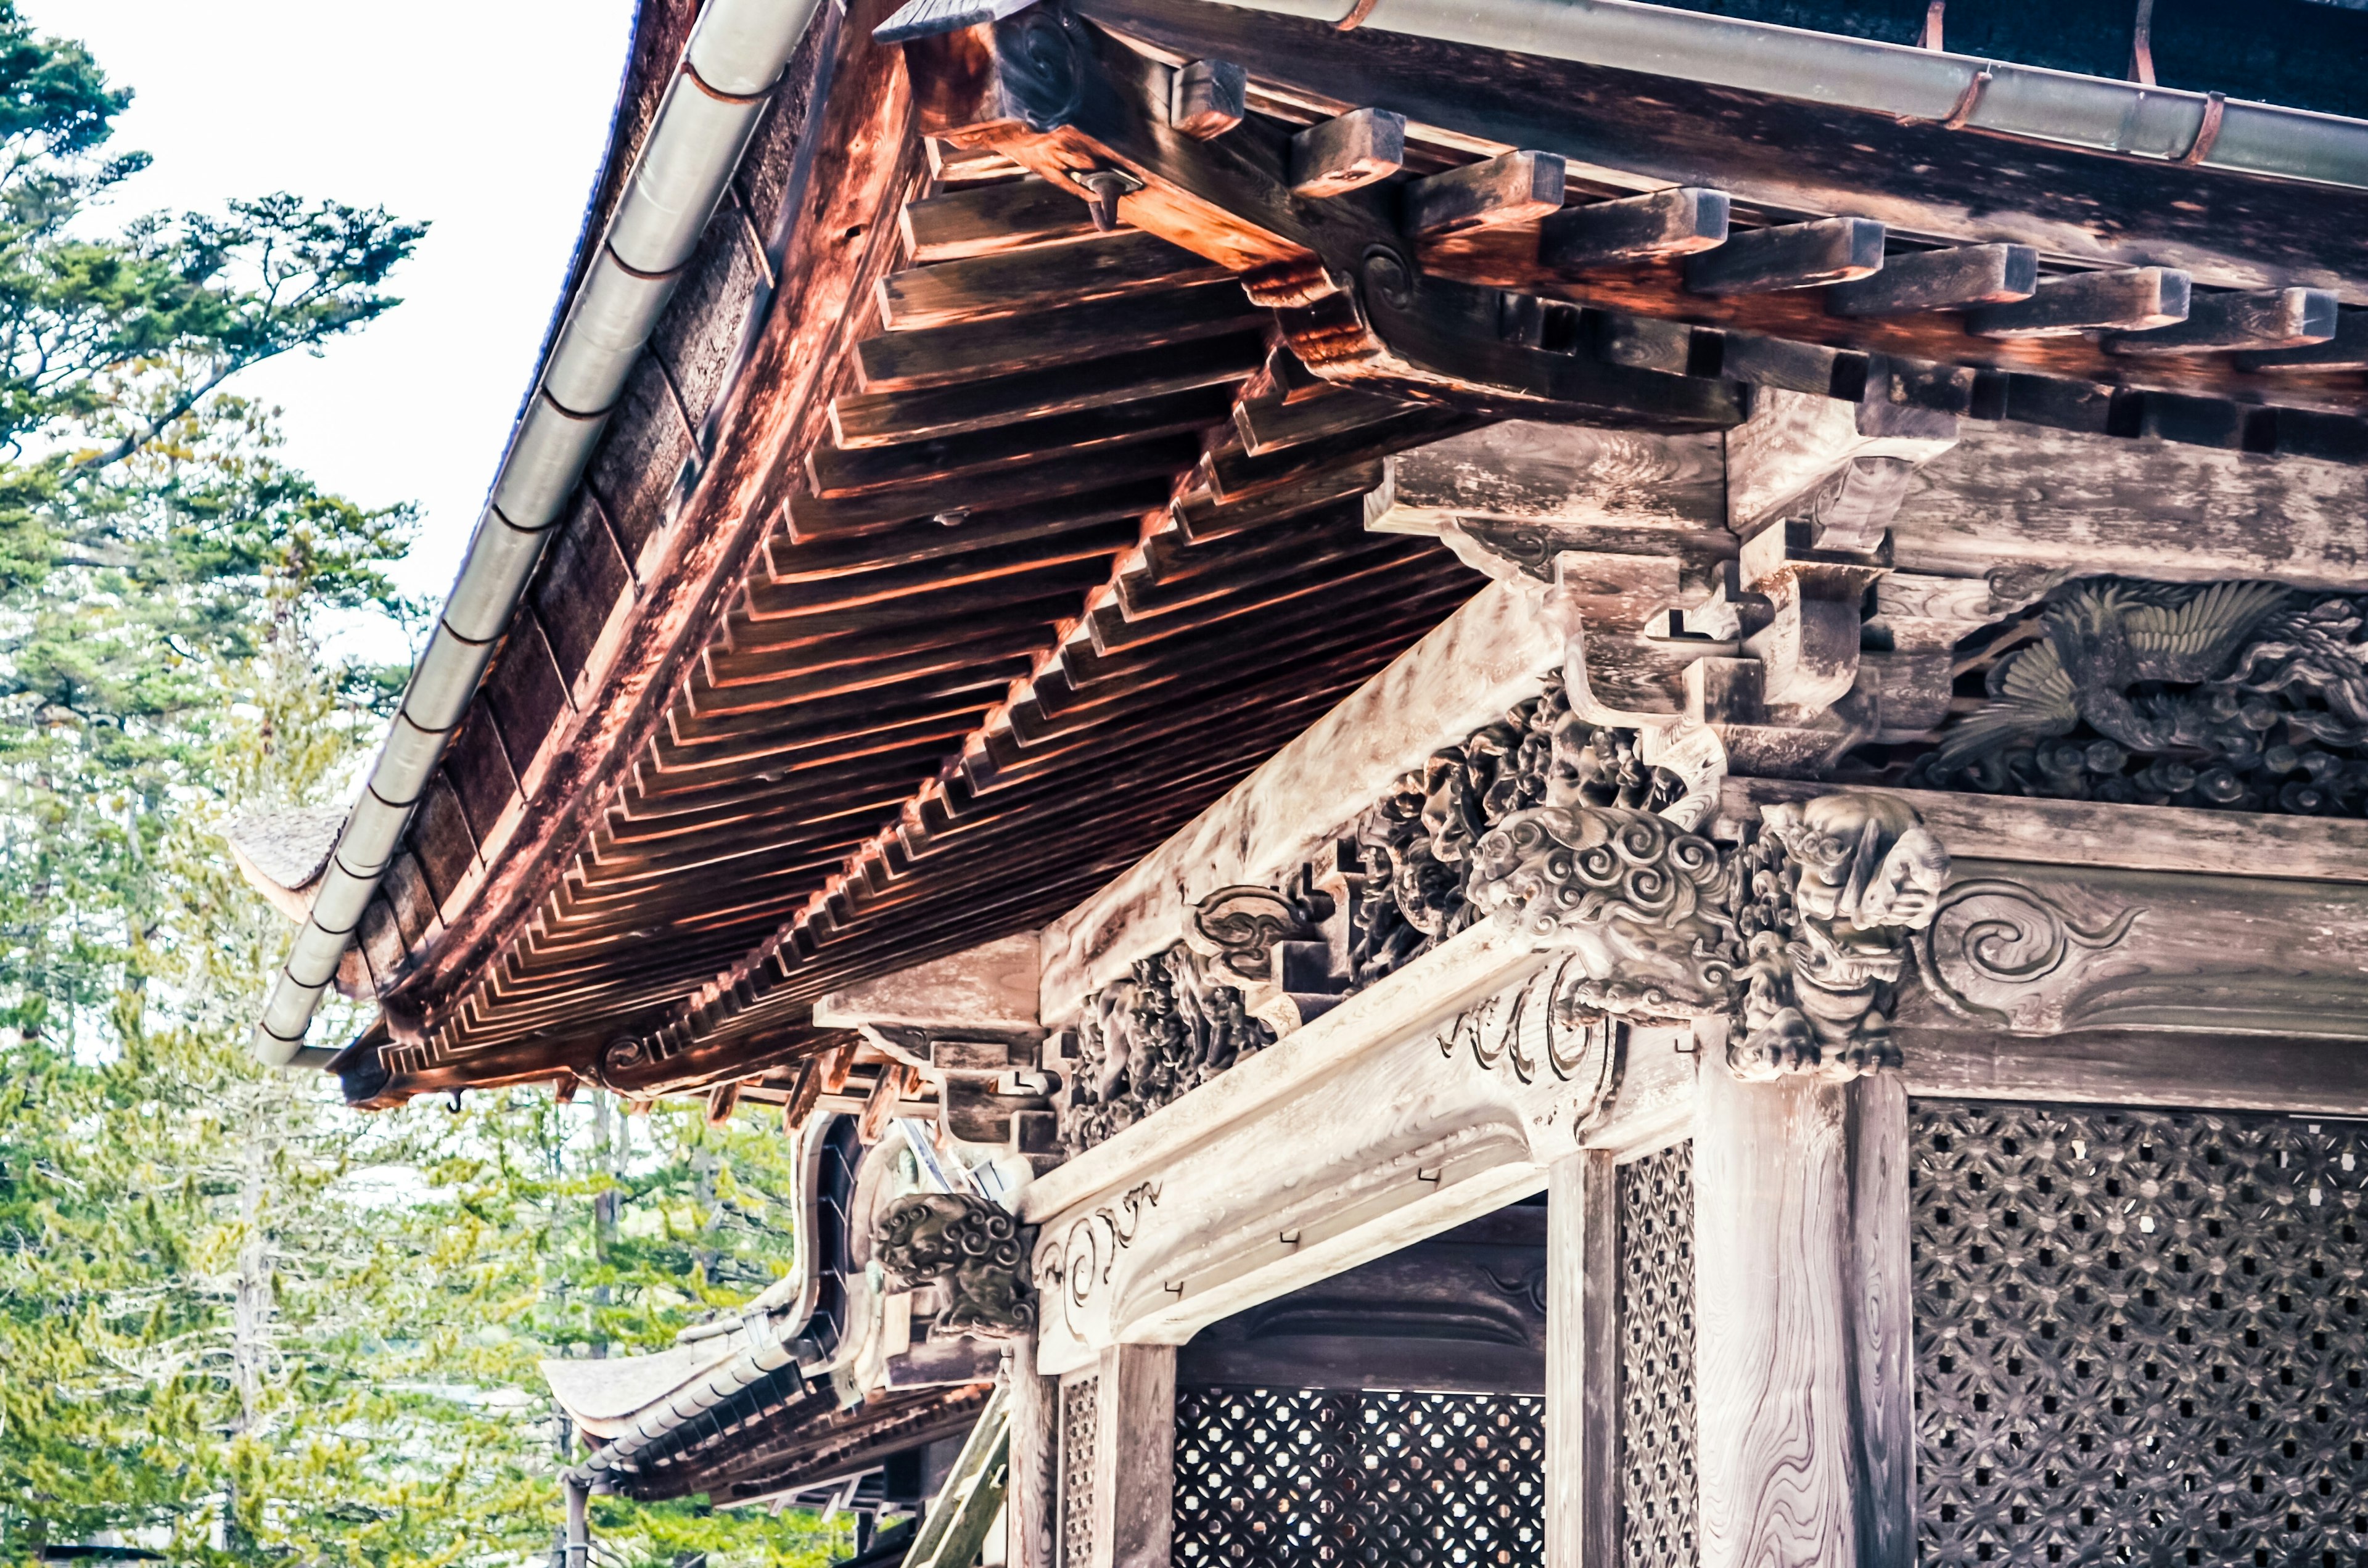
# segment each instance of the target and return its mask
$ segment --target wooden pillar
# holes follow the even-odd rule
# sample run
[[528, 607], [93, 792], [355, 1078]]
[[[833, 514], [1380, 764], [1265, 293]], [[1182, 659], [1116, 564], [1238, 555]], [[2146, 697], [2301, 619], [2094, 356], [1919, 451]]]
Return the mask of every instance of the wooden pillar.
[[1172, 1346], [1121, 1344], [1103, 1352], [1095, 1376], [1091, 1540], [1083, 1563], [1064, 1562], [1060, 1568], [1170, 1568], [1176, 1350]]
[[1617, 1177], [1611, 1151], [1585, 1151], [1556, 1163], [1549, 1171], [1547, 1299], [1545, 1568], [1615, 1568], [1620, 1557], [1618, 1246]]
[[1008, 1369], [1010, 1393], [1009, 1478], [1006, 1500], [1007, 1535], [1006, 1560], [1011, 1568], [1058, 1568], [1053, 1531], [1058, 1434], [1056, 1384], [1036, 1373], [1036, 1344], [1032, 1335], [1017, 1344]]
[[1843, 1085], [1818, 1082], [1747, 1084], [1706, 1062], [1697, 1097], [1694, 1164], [1701, 1568], [1910, 1567], [1914, 1551], [1905, 1095], [1896, 1077]]

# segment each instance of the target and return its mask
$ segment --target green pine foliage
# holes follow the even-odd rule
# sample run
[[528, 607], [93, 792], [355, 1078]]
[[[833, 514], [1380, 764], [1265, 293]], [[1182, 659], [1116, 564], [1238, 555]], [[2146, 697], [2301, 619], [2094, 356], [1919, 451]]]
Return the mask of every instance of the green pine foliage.
[[[563, 1107], [528, 1090], [372, 1116], [346, 1109], [330, 1077], [259, 1069], [245, 1042], [290, 925], [231, 870], [220, 834], [240, 812], [344, 801], [376, 740], [404, 672], [325, 654], [336, 634], [373, 619], [413, 630], [421, 615], [387, 575], [409, 542], [412, 515], [326, 494], [280, 459], [271, 413], [222, 390], [236, 372], [281, 352], [315, 351], [393, 307], [383, 285], [423, 232], [381, 211], [275, 195], [212, 216], [144, 217], [104, 233], [97, 204], [143, 160], [105, 152], [128, 98], [77, 44], [39, 36], [0, 0], [0, 1563], [36, 1562], [50, 1547], [108, 1544], [153, 1551], [177, 1563], [416, 1567], [546, 1562], [560, 1518], [556, 1471], [580, 1455], [536, 1370], [541, 1358], [630, 1354], [741, 1304], [791, 1267], [789, 1143], [753, 1113], [720, 1129], [673, 1107], [636, 1115], [599, 1095]], [[600, 1500], [601, 1563], [804, 1568], [846, 1551], [850, 1533], [797, 1516]], [[315, 1028], [329, 1040], [359, 1027], [359, 1008], [333, 1004]]]

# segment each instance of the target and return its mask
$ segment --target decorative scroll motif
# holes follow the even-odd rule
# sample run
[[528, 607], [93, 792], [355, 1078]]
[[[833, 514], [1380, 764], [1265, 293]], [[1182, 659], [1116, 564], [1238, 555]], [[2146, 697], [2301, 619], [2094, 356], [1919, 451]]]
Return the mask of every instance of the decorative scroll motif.
[[1280, 942], [1311, 939], [1317, 935], [1315, 925], [1329, 910], [1312, 910], [1304, 902], [1262, 887], [1245, 885], [1224, 888], [1194, 905], [1187, 924], [1184, 946], [1209, 961], [1206, 968], [1218, 979], [1238, 986], [1256, 986], [1274, 981], [1273, 948]]
[[2305, 814], [2368, 816], [2368, 596], [2309, 594], [2259, 581], [2193, 586], [2093, 576], [2050, 592], [2040, 618], [2043, 639], [2017, 649], [1989, 671], [1990, 704], [1953, 723], [1907, 778], [1923, 787], [2050, 797]]
[[2121, 942], [2144, 910], [2135, 905], [2088, 923], [2033, 888], [2008, 879], [1979, 879], [1952, 884], [1938, 898], [1932, 921], [1917, 935], [1915, 949], [1921, 975], [1932, 995], [1952, 1013], [1971, 1022], [2016, 1029], [2037, 1025], [2055, 1010], [2054, 994], [2077, 980], [2084, 954], [2106, 952]]
[[1508, 1073], [1525, 1085], [1550, 1075], [1554, 1080], [1593, 1085], [1592, 1105], [1607, 1104], [1617, 1085], [1625, 1027], [1618, 1018], [1571, 1006], [1569, 994], [1587, 978], [1575, 958], [1545, 968], [1520, 984], [1490, 996], [1463, 1010], [1437, 1038], [1443, 1057], [1466, 1057], [1485, 1071]]
[[951, 1301], [930, 1326], [932, 1339], [960, 1336], [1003, 1337], [1027, 1335], [1037, 1325], [1037, 1307], [1027, 1276], [1027, 1261], [1033, 1248], [1033, 1227], [1021, 1227], [1012, 1213], [974, 1194], [914, 1193], [898, 1199], [882, 1213], [875, 1235], [874, 1255], [893, 1281], [908, 1289], [937, 1281], [945, 1287]]
[[1950, 867], [1946, 852], [1909, 809], [1893, 798], [1847, 791], [1798, 806], [1768, 807], [1757, 835], [1724, 858], [1714, 844], [1647, 812], [1564, 801], [1558, 783], [1548, 804], [1509, 814], [1478, 843], [1468, 892], [1471, 905], [1547, 947], [1574, 953], [1577, 971], [1555, 1002], [1567, 1018], [1604, 1013], [1639, 1018], [1732, 1020], [1730, 1066], [1748, 1078], [1807, 1072], [1842, 1080], [1900, 1063], [1890, 1028], [1914, 931], [1930, 923]]
[[1162, 1189], [1157, 1182], [1145, 1181], [1132, 1187], [1113, 1204], [1104, 1204], [1072, 1223], [1057, 1253], [1042, 1267], [1039, 1280], [1045, 1291], [1059, 1298], [1067, 1312], [1085, 1306], [1100, 1285], [1107, 1283], [1119, 1254], [1132, 1245], [1147, 1210], [1157, 1206]]
[[1917, 1101], [1913, 1108], [1912, 1230], [1917, 1352], [1918, 1562], [1934, 1565], [2123, 1562], [2294, 1564], [2360, 1562], [2368, 1529], [2368, 1127], [2275, 1116], [2106, 1111]]
[[1098, 1434], [1099, 1378], [1088, 1374], [1067, 1382], [1061, 1388], [1059, 1403], [1058, 1546], [1060, 1568], [1089, 1568], [1094, 1554], [1094, 1472]]
[[1171, 1562], [1180, 1568], [1297, 1568], [1320, 1564], [1386, 1564], [1393, 1568], [1444, 1568], [1472, 1564], [1524, 1568], [1543, 1564], [1543, 1401], [1520, 1395], [1206, 1388], [1178, 1390]]
[[1619, 1225], [1618, 1317], [1621, 1363], [1621, 1562], [1629, 1568], [1692, 1568], [1696, 1561], [1698, 1437], [1694, 1382], [1695, 1352], [1691, 1144], [1686, 1141], [1622, 1166], [1616, 1172]]
[[1480, 840], [1509, 816], [1546, 802], [1550, 785], [1585, 804], [1653, 812], [1679, 799], [1685, 787], [1676, 775], [1641, 762], [1634, 733], [1594, 726], [1574, 718], [1559, 673], [1547, 676], [1541, 696], [1518, 704], [1500, 721], [1474, 732], [1461, 744], [1441, 749], [1360, 819], [1349, 831], [1356, 864], [1349, 957], [1351, 990], [1368, 986], [1474, 923], [1478, 916], [1465, 896], [1471, 858]]
[[1087, 1000], [1077, 1030], [1079, 1062], [1061, 1126], [1062, 1141], [1073, 1154], [1099, 1142], [1274, 1041], [1274, 1030], [1248, 1016], [1241, 990], [1221, 979], [1213, 962], [1180, 942], [1133, 964], [1129, 977], [1103, 988]]

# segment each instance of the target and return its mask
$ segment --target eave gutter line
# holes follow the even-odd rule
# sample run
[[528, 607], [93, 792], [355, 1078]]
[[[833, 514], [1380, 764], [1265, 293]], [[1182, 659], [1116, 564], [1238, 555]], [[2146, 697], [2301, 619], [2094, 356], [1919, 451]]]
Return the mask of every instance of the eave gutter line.
[[791, 54], [819, 7], [820, 0], [707, 0], [607, 230], [514, 433], [456, 581], [416, 667], [366, 787], [347, 820], [253, 1035], [252, 1050], [266, 1065], [325, 1066], [336, 1052], [303, 1044], [311, 1020], [399, 846], [401, 835], [470, 702], [632, 369], [697, 246]]
[[[2368, 121], [2219, 97], [1620, 0], [1372, 0], [1358, 28], [1583, 63], [2078, 148], [2256, 176], [2368, 189]], [[1359, 9], [1341, 0], [1221, 0], [1229, 6], [1340, 26]]]

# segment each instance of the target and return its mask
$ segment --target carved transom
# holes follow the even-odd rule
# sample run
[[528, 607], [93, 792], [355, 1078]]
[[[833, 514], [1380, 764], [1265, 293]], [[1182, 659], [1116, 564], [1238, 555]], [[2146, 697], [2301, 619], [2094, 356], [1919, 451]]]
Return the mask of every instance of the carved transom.
[[1353, 1564], [1394, 1568], [1543, 1568], [1543, 1401], [1525, 1395], [1201, 1388], [1178, 1390], [1177, 1401], [1172, 1554], [1176, 1567], [1294, 1568]]
[[2361, 1562], [2368, 1543], [2368, 1127], [2271, 1116], [2065, 1109], [1923, 1101], [1913, 1108], [1913, 1225], [1918, 1443], [1918, 1562], [1929, 1565], [2135, 1562], [2203, 1564]]

